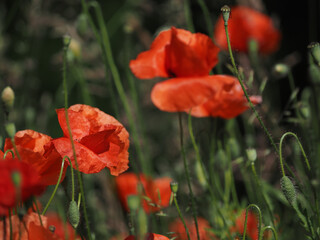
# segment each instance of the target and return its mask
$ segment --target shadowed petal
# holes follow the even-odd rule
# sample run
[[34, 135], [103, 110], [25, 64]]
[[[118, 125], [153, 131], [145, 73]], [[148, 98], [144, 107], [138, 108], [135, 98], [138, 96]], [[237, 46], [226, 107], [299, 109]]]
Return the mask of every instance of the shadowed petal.
[[215, 76], [196, 77], [190, 78], [176, 78], [161, 82], [156, 84], [152, 90], [151, 97], [153, 103], [161, 110], [170, 112], [185, 111], [204, 103], [214, 96], [217, 92], [223, 89], [226, 90], [230, 89], [234, 82], [234, 81], [231, 77], [220, 75]]

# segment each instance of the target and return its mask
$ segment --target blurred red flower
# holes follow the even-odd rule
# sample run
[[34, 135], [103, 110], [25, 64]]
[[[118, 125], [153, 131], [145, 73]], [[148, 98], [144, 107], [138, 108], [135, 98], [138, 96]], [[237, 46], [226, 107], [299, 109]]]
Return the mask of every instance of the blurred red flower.
[[[158, 234], [152, 233], [148, 233], [145, 238], [145, 240], [169, 240], [169, 238], [165, 236]], [[135, 240], [135, 237], [131, 235], [126, 238], [123, 240]]]
[[[57, 183], [61, 168], [62, 161], [58, 159], [61, 156], [45, 150], [45, 145], [51, 143], [49, 142], [53, 139], [49, 136], [32, 130], [24, 130], [16, 132], [14, 139], [16, 145], [22, 161], [27, 163], [31, 165], [35, 171], [39, 174], [41, 182], [45, 185], [54, 185]], [[9, 149], [13, 150], [11, 139], [7, 138], [5, 142], [4, 150], [6, 151]], [[67, 165], [65, 165], [63, 172], [62, 181], [65, 175]], [[7, 153], [7, 159], [11, 159], [12, 155]]]
[[[275, 28], [272, 21], [270, 17], [247, 7], [241, 6], [231, 7], [231, 15], [228, 22], [228, 29], [231, 45], [233, 49], [244, 52], [248, 52], [248, 44], [251, 39], [255, 40], [258, 44], [259, 52], [265, 54], [269, 54], [277, 50], [280, 42], [281, 36], [280, 32]], [[228, 49], [223, 18], [221, 15], [216, 24], [214, 34], [214, 38], [216, 42], [222, 49], [226, 50]]]
[[[13, 240], [66, 240], [64, 239], [73, 240], [77, 240], [81, 237], [76, 236], [73, 228], [68, 223], [64, 224], [60, 218], [56, 213], [51, 213], [46, 216], [41, 216], [42, 226], [40, 222], [39, 215], [35, 211], [24, 216], [21, 221], [17, 215], [11, 216], [12, 232]], [[10, 240], [10, 229], [9, 218], [7, 217], [4, 224], [0, 224], [0, 235], [1, 237], [5, 235], [7, 237], [3, 240]], [[6, 229], [4, 234], [4, 225]]]
[[[87, 174], [96, 173], [107, 167], [110, 171], [112, 175], [117, 175], [128, 169], [128, 162], [129, 134], [120, 122], [119, 122], [113, 117], [103, 112], [96, 108], [86, 105], [78, 104], [71, 106], [68, 110], [68, 115], [76, 152], [77, 160], [80, 171]], [[67, 156], [71, 159], [73, 168], [76, 168], [65, 116], [65, 109], [57, 109], [58, 120], [64, 134], [64, 137], [52, 140], [50, 145], [47, 150], [51, 150], [53, 154], [56, 152], [62, 157]]]
[[139, 178], [133, 173], [125, 173], [115, 178], [118, 195], [122, 204], [126, 211], [130, 211], [129, 210], [127, 199], [128, 195], [137, 195], [138, 193], [137, 187], [140, 181], [144, 189], [146, 196], [151, 199], [151, 203], [156, 204], [157, 207], [150, 206], [146, 200], [143, 200], [143, 208], [147, 213], [151, 212], [155, 212], [160, 210], [160, 206], [163, 207], [167, 207], [169, 204], [171, 193], [170, 183], [173, 179], [166, 177], [160, 178], [153, 180], [148, 178], [141, 174]]
[[[257, 217], [254, 213], [249, 211], [248, 216], [246, 234], [246, 236], [249, 236], [251, 240], [257, 240], [258, 238], [258, 221]], [[245, 209], [237, 218], [235, 224], [230, 230], [230, 232], [234, 232], [239, 233], [242, 235], [244, 231], [245, 215], [245, 211], [246, 213]]]
[[8, 209], [16, 206], [20, 201], [24, 202], [29, 198], [34, 195], [38, 195], [42, 194], [45, 189], [45, 187], [41, 181], [39, 176], [32, 166], [25, 162], [20, 161], [17, 159], [8, 159], [2, 160], [1, 158], [0, 165], [0, 211], [1, 209], [0, 215], [7, 215]]
[[[217, 64], [219, 48], [215, 45], [209, 37], [200, 33], [193, 34], [185, 30], [173, 28], [172, 29], [161, 32], [152, 44], [150, 50], [140, 53], [136, 59], [130, 61], [130, 68], [136, 77], [143, 79], [158, 77], [175, 77], [171, 79], [157, 83], [152, 90], [151, 97], [152, 102], [162, 111], [175, 112], [188, 112], [192, 109], [191, 115], [198, 117], [217, 116], [225, 118], [229, 118], [237, 116], [248, 108], [242, 90], [238, 91], [235, 99], [233, 94], [220, 94], [220, 92], [226, 93], [230, 91], [235, 92], [238, 88], [239, 84], [234, 77], [222, 75], [209, 75], [210, 70]], [[223, 114], [226, 108], [229, 113]], [[228, 102], [236, 105], [229, 106]], [[225, 99], [220, 97], [226, 96]], [[220, 96], [219, 101], [216, 100]], [[253, 103], [258, 103], [258, 100]]]
[[[188, 238], [185, 228], [183, 224], [180, 219], [177, 219], [169, 225], [169, 230], [170, 232], [174, 232], [173, 237], [176, 237], [177, 240], [187, 240]], [[211, 228], [207, 220], [203, 219], [205, 218], [198, 217], [197, 219], [200, 238], [200, 240], [208, 240], [215, 239], [214, 234], [207, 230]], [[197, 239], [197, 234], [194, 222], [193, 221], [189, 219], [185, 219], [186, 224], [189, 231], [190, 239]]]

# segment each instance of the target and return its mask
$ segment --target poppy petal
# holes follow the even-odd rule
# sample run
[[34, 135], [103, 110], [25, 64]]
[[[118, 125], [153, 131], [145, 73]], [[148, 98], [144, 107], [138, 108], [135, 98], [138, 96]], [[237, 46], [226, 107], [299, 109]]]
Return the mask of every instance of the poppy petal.
[[[102, 160], [99, 156], [89, 149], [80, 143], [74, 142], [76, 153], [77, 160], [79, 171], [88, 174], [100, 172], [102, 169], [106, 167], [107, 163]], [[69, 138], [63, 138], [65, 137], [61, 138], [60, 138], [52, 140], [52, 143], [56, 151], [60, 154], [60, 155], [62, 159], [65, 155], [69, 157], [72, 163], [72, 167], [76, 170], [75, 159], [74, 161], [72, 146]]]
[[167, 30], [161, 32], [155, 39], [151, 46], [150, 50], [142, 52], [138, 56], [135, 60], [131, 60], [129, 65], [131, 70], [136, 77], [142, 79], [150, 79], [156, 77], [170, 77], [166, 67], [166, 46], [170, 43], [171, 37], [171, 30]]
[[[32, 166], [37, 172], [40, 176], [42, 183], [46, 185], [56, 185], [60, 173], [62, 161], [53, 155], [45, 152], [45, 145], [49, 143], [53, 139], [49, 136], [32, 130], [23, 130], [16, 133], [14, 138], [16, 143], [17, 149], [21, 157], [22, 161], [26, 162]], [[5, 150], [14, 149], [10, 139], [6, 139], [4, 148]], [[64, 179], [65, 174], [67, 165], [65, 165], [61, 181]]]
[[223, 89], [226, 90], [230, 89], [234, 83], [234, 79], [230, 77], [221, 75], [215, 75], [210, 76], [201, 77], [185, 78], [176, 78], [167, 80], [156, 84], [152, 90], [151, 97], [153, 103], [161, 110], [170, 112], [185, 111], [204, 103], [214, 96], [215, 93]]
[[172, 35], [171, 39], [171, 43], [168, 47], [168, 65], [169, 71], [175, 75], [173, 76], [181, 77], [204, 76], [208, 75], [210, 71], [218, 62], [218, 54], [220, 50], [212, 41], [208, 36], [200, 33], [193, 34], [188, 31], [172, 27], [171, 29]]
[[[249, 105], [245, 97], [242, 89], [239, 83], [236, 81], [233, 87], [228, 91], [221, 91], [206, 102], [205, 103], [194, 108], [192, 108], [191, 114], [196, 117], [205, 117], [209, 116], [216, 117], [220, 117], [226, 119], [230, 119], [235, 117], [239, 115], [248, 109], [249, 109]], [[262, 99], [260, 96], [251, 96], [250, 99], [254, 105], [261, 103]]]
[[153, 202], [163, 207], [165, 207], [169, 206], [170, 199], [172, 191], [171, 193], [171, 189], [170, 184], [172, 181], [172, 179], [168, 177], [162, 177], [164, 178], [159, 178], [152, 181], [152, 185], [151, 186], [152, 188]]

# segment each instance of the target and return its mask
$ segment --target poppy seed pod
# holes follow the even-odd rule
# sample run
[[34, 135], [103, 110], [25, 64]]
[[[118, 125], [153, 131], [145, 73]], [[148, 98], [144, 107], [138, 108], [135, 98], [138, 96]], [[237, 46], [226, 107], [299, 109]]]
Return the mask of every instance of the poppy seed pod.
[[178, 190], [178, 182], [174, 181], [173, 180], [170, 184], [171, 190], [174, 194], [176, 194]]
[[6, 109], [9, 110], [13, 107], [14, 103], [15, 96], [14, 92], [10, 86], [8, 86], [4, 88], [1, 95], [1, 99]]
[[229, 6], [228, 5], [224, 5], [221, 9], [222, 14], [224, 22], [225, 22], [225, 24], [226, 26], [229, 19], [231, 10]]

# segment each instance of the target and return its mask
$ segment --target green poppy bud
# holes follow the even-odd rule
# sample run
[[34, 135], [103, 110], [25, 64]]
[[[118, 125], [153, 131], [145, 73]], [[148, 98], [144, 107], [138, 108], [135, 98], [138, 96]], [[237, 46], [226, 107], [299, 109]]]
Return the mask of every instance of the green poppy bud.
[[128, 206], [131, 211], [135, 211], [139, 208], [140, 204], [140, 200], [139, 196], [135, 195], [129, 195], [127, 198]]
[[274, 72], [275, 76], [280, 77], [284, 77], [288, 75], [290, 69], [289, 68], [286, 64], [280, 63], [279, 63], [275, 65], [273, 69], [273, 74]]
[[80, 14], [76, 22], [76, 28], [77, 32], [80, 36], [84, 36], [87, 32], [89, 28], [88, 20], [86, 14], [82, 13], [83, 14]]
[[174, 181], [173, 180], [170, 184], [171, 190], [174, 194], [176, 194], [178, 190], [178, 182]]
[[285, 176], [283, 176], [280, 181], [281, 188], [283, 192], [283, 193], [290, 204], [291, 206], [295, 208], [297, 206], [297, 202], [296, 191], [294, 186], [292, 182], [289, 177]]
[[69, 205], [68, 214], [69, 221], [71, 225], [72, 225], [74, 229], [76, 229], [80, 221], [80, 212], [77, 205], [76, 201], [71, 201]]
[[5, 129], [7, 133], [10, 138], [14, 138], [16, 131], [15, 124], [13, 123], [8, 123], [6, 124], [5, 125]]

